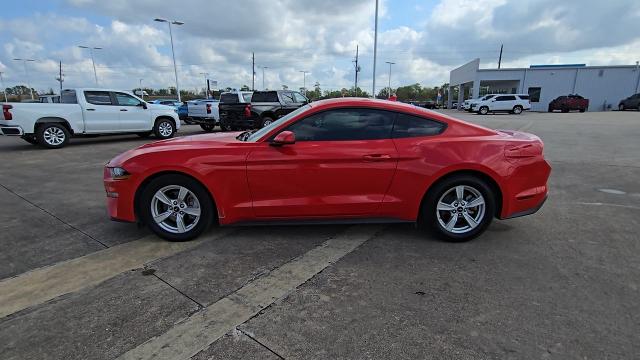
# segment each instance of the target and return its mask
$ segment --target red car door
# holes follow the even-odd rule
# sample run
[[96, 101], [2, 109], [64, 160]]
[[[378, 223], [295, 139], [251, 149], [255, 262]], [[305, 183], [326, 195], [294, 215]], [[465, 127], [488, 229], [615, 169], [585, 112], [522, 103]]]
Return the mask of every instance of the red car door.
[[255, 216], [267, 218], [311, 218], [357, 216], [362, 217], [376, 216], [395, 173], [397, 152], [390, 135], [395, 113], [368, 109], [333, 109], [306, 117], [289, 126], [286, 130], [292, 131], [296, 136], [296, 143], [282, 146], [271, 146], [268, 141], [260, 144], [247, 157], [247, 175]]

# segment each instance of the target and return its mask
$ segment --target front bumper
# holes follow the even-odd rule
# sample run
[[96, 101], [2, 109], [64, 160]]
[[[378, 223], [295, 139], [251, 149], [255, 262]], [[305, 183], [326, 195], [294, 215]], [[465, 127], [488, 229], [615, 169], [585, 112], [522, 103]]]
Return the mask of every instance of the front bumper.
[[107, 207], [108, 213], [111, 219], [116, 221], [131, 222], [136, 222], [136, 216], [134, 207], [135, 189], [135, 179], [130, 178], [125, 180], [115, 180], [111, 178], [108, 170], [105, 166], [104, 173], [104, 185], [107, 197]]
[[20, 136], [24, 135], [24, 133], [23, 129], [19, 126], [0, 125], [0, 135], [7, 136]]

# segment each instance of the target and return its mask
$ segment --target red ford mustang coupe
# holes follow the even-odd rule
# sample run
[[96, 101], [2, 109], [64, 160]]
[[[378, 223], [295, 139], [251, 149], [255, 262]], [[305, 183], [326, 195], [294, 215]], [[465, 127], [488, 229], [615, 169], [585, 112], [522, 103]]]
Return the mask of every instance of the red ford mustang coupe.
[[495, 217], [505, 219], [531, 214], [537, 211], [545, 201], [550, 167], [543, 157], [543, 143], [535, 135], [514, 131], [496, 131], [461, 121], [439, 113], [402, 103], [356, 98], [345, 98], [313, 102], [254, 132], [203, 134], [149, 143], [115, 157], [105, 166], [104, 177], [109, 213], [113, 220], [144, 223], [160, 236], [171, 241], [189, 240], [201, 234], [214, 222], [224, 225], [233, 224], [359, 222], [416, 222], [448, 241], [465, 241], [480, 235]]

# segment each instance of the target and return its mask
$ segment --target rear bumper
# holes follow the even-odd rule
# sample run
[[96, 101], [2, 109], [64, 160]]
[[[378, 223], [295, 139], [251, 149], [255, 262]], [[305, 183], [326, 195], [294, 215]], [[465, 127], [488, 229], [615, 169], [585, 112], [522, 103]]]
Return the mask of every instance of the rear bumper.
[[502, 210], [499, 219], [508, 219], [532, 214], [537, 212], [543, 205], [547, 199], [548, 189], [547, 183], [551, 171], [551, 167], [544, 159], [540, 158], [539, 160], [523, 160], [524, 164], [518, 164], [521, 166], [516, 167], [507, 181], [509, 185], [503, 191]]
[[256, 126], [257, 124], [257, 118], [230, 118], [226, 117], [228, 118], [221, 118], [220, 122], [222, 125], [235, 127], [242, 128], [252, 128]]
[[542, 200], [537, 206], [518, 212], [512, 214], [507, 217], [501, 219], [509, 219], [530, 215], [536, 213], [543, 206], [546, 201], [548, 197], [548, 196], [546, 193]]
[[24, 131], [23, 130], [20, 126], [16, 126], [0, 125], [0, 135], [7, 136], [20, 136], [24, 135]]

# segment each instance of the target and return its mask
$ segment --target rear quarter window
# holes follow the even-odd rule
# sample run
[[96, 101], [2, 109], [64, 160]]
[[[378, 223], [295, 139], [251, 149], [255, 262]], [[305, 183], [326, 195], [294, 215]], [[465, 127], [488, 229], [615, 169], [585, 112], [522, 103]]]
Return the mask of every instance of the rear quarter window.
[[251, 102], [279, 102], [277, 92], [273, 91], [269, 91], [265, 92], [254, 92], [252, 98], [251, 97]]
[[222, 94], [220, 97], [220, 103], [227, 103], [225, 104], [238, 103], [239, 101], [238, 96], [239, 95], [230, 93], [231, 94]]
[[60, 101], [61, 103], [72, 104], [77, 104], [77, 100], [76, 93], [75, 91], [63, 91], [61, 94]]
[[417, 116], [399, 113], [397, 117], [393, 128], [392, 135], [393, 138], [407, 138], [414, 137], [431, 136], [441, 134], [446, 128], [445, 124], [437, 121]]

